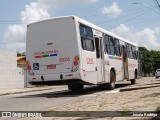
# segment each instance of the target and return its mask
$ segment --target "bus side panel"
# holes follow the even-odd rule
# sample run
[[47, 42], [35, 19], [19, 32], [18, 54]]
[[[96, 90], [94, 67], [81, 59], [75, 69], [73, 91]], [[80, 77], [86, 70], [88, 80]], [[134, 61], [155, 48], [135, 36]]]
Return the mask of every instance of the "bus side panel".
[[135, 75], [135, 69], [139, 68], [138, 67], [138, 65], [137, 60], [133, 59], [128, 59], [128, 65], [129, 75], [129, 79], [134, 79]]
[[83, 69], [82, 67], [83, 71], [82, 80], [83, 80], [90, 83], [97, 84], [97, 78], [96, 63], [96, 54], [97, 53], [93, 52], [82, 50], [82, 61]]
[[115, 73], [116, 77], [116, 81], [118, 81], [123, 80], [123, 76], [122, 63], [122, 57], [120, 56], [121, 57], [110, 55], [109, 54], [105, 62], [105, 65], [106, 63], [109, 67], [109, 72], [110, 74], [110, 70], [111, 68], [115, 69], [116, 75]]

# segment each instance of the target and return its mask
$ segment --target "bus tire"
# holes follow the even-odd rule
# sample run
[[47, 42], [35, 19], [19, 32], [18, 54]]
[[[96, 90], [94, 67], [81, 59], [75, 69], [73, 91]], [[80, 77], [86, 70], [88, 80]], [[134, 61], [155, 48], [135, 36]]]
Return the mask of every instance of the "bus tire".
[[82, 84], [69, 84], [68, 87], [69, 90], [74, 91], [81, 91], [83, 89], [84, 85]]
[[137, 73], [138, 72], [135, 72], [135, 76], [134, 79], [129, 80], [131, 81], [131, 84], [135, 84], [136, 83]]
[[108, 85], [107, 89], [108, 87], [108, 90], [113, 90], [115, 88], [115, 84], [116, 78], [115, 74], [112, 70], [110, 73], [110, 83], [108, 83], [107, 87]]
[[136, 83], [136, 79], [131, 79], [131, 84], [135, 84]]

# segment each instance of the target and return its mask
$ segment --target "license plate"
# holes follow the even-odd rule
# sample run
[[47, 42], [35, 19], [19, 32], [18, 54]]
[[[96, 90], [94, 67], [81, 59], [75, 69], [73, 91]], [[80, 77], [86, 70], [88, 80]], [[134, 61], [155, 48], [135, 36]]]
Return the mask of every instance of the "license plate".
[[56, 69], [56, 65], [49, 65], [48, 64], [47, 69]]

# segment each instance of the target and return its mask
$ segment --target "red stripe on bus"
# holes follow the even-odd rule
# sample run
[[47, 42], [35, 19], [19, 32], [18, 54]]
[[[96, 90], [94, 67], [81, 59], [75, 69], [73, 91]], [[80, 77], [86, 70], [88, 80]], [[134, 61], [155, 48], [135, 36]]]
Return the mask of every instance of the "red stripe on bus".
[[122, 58], [118, 58], [118, 60], [122, 60]]
[[41, 56], [35, 56], [35, 58], [41, 58]]

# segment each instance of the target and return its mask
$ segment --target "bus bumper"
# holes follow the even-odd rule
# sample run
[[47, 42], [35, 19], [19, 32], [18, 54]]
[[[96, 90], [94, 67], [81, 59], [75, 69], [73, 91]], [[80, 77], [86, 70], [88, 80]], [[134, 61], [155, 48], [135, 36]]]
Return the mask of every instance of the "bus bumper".
[[63, 85], [67, 83], [68, 82], [77, 80], [81, 80], [80, 73], [80, 71], [75, 71], [77, 72], [67, 73], [54, 74], [38, 75], [34, 75], [32, 76], [28, 75], [28, 82], [33, 85]]

